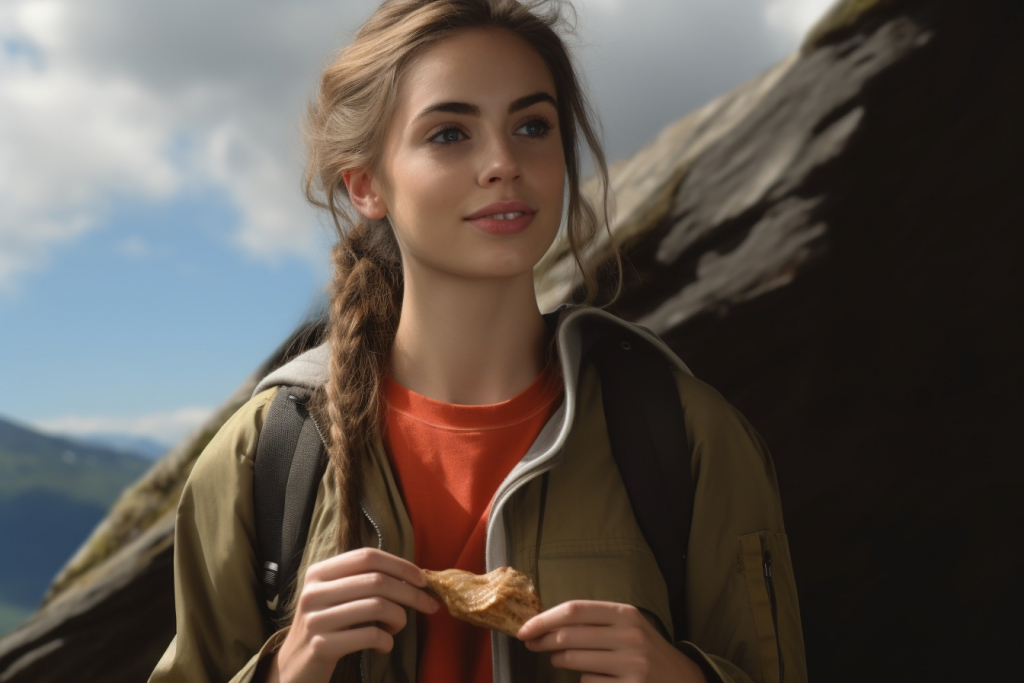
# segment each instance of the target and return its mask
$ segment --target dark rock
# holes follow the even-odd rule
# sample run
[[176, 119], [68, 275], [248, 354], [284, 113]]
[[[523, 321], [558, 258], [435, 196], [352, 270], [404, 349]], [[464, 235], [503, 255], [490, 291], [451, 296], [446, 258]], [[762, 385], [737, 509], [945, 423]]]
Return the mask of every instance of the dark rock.
[[24, 625], [0, 641], [0, 681], [100, 681], [112, 683], [136, 683], [146, 679], [174, 634], [174, 605], [172, 580], [173, 530], [174, 516], [170, 515], [148, 529], [104, 563], [102, 577], [87, 585], [79, 585], [53, 600]]
[[1015, 2], [967, 3], [886, 3], [855, 31], [844, 29], [676, 125], [694, 132], [664, 139], [630, 160], [625, 171], [654, 166], [665, 156], [681, 160], [665, 212], [640, 227], [619, 221], [631, 265], [624, 292], [612, 310], [653, 328], [705, 379], [741, 409], [766, 438], [776, 462], [799, 587], [811, 677], [822, 680], [958, 680], [1010, 673], [1021, 637], [1024, 516], [1018, 493], [1024, 474], [1020, 430], [1024, 335], [1016, 319], [1024, 308], [1021, 269], [1024, 246], [1024, 95], [1024, 5]]

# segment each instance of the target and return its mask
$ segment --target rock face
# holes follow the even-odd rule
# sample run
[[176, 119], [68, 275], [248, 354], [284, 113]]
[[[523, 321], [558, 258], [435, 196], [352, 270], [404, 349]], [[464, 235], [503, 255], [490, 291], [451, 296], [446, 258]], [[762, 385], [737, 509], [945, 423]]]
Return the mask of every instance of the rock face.
[[632, 273], [613, 312], [651, 327], [704, 379], [740, 408], [765, 437], [776, 461], [800, 593], [810, 674], [820, 680], [953, 680], [1009, 670], [1008, 648], [1024, 635], [1016, 608], [1023, 603], [1024, 552], [1017, 541], [1024, 530], [1018, 491], [1024, 475], [1019, 436], [1024, 335], [1015, 319], [1023, 309], [1024, 195], [1017, 187], [1024, 177], [1023, 5], [1011, 2], [980, 3], [890, 2], [860, 17], [855, 28], [815, 37], [802, 53], [680, 122], [618, 170], [617, 180], [632, 188], [657, 182], [644, 171], [663, 164], [664, 193], [649, 191], [620, 203], [618, 233], [626, 237]]
[[[1024, 5], [1014, 0], [970, 4], [951, 0], [840, 1], [808, 36], [800, 52], [667, 129], [655, 142], [614, 168], [612, 238], [629, 256], [624, 291], [612, 310], [658, 331], [698, 375], [736, 404], [767, 439], [776, 462], [801, 600], [809, 668], [815, 680], [945, 680], [1008, 673], [1024, 630], [1016, 613], [1022, 599], [1024, 519], [1017, 494], [1024, 472], [1017, 427], [1024, 381], [1024, 335], [1015, 319], [1024, 308], [1020, 263], [1024, 254], [1024, 143], [1021, 74], [1024, 58]], [[55, 584], [50, 602], [29, 623], [0, 642], [0, 681], [112, 680], [143, 680], [173, 633], [169, 554], [173, 503], [198, 450], [248, 391], [244, 386], [199, 436], [180, 446], [123, 499]], [[554, 251], [537, 274], [545, 309], [572, 295], [565, 250]], [[586, 256], [602, 263], [609, 255], [607, 239]]]

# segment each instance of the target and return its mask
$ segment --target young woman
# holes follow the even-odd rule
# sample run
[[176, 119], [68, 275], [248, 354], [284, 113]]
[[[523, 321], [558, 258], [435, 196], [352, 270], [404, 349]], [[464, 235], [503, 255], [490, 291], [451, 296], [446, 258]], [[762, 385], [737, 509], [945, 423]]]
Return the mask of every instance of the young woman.
[[[597, 374], [579, 350], [580, 327], [597, 316], [625, 325], [600, 310], [579, 304], [545, 320], [536, 304], [533, 270], [563, 227], [576, 261], [599, 227], [599, 215], [580, 193], [580, 135], [586, 140], [604, 182], [608, 172], [570, 59], [557, 33], [557, 5], [509, 0], [388, 0], [325, 72], [309, 118], [308, 196], [329, 211], [338, 228], [328, 341], [266, 378], [200, 455], [179, 502], [175, 546], [177, 634], [150, 681], [565, 681], [805, 681], [799, 613], [773, 467], [763, 443], [739, 413], [671, 357], [683, 406], [695, 489], [687, 565], [685, 637], [671, 619], [665, 581], [633, 514], [609, 446]], [[253, 506], [253, 461], [260, 429], [280, 385], [299, 383], [313, 390], [311, 409], [331, 460], [318, 492], [287, 625], [274, 633], [264, 624]], [[425, 592], [422, 569], [460, 568], [479, 573], [507, 564], [532, 576], [547, 610], [524, 625], [516, 640], [456, 621]], [[584, 270], [582, 282], [592, 292], [596, 278]]]

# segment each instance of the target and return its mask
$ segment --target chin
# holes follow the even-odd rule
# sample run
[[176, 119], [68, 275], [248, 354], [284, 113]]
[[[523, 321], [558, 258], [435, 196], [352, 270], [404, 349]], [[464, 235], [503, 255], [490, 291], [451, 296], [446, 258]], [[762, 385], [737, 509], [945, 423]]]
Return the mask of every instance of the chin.
[[457, 266], [453, 267], [448, 271], [461, 277], [472, 279], [503, 279], [516, 278], [528, 272], [532, 278], [535, 261], [527, 259], [486, 259], [480, 260], [467, 258], [459, 262]]
[[533, 269], [546, 252], [532, 249], [527, 252], [519, 253], [510, 253], [506, 251], [497, 255], [481, 264], [481, 273], [487, 277], [512, 277], [526, 273], [530, 273], [532, 278]]
[[416, 260], [433, 270], [448, 273], [457, 277], [471, 279], [500, 279], [513, 278], [527, 274], [532, 281], [534, 267], [542, 258], [550, 245], [539, 241], [521, 242], [517, 243], [509, 241], [504, 243], [470, 244], [463, 243], [448, 253], [439, 253], [434, 244], [430, 254], [421, 253]]

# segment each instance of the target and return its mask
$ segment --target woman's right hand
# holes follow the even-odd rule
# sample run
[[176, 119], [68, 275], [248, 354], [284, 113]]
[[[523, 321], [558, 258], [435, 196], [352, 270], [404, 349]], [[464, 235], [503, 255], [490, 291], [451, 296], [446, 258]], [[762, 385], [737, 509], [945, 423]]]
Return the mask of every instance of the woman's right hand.
[[267, 680], [276, 683], [327, 683], [339, 660], [345, 655], [365, 649], [386, 653], [394, 647], [393, 635], [405, 626], [407, 618], [404, 606], [426, 613], [435, 613], [441, 605], [421, 589], [427, 582], [421, 570], [406, 560], [373, 548], [361, 548], [344, 553], [312, 565], [307, 571], [291, 627], [282, 645], [271, 661]]

